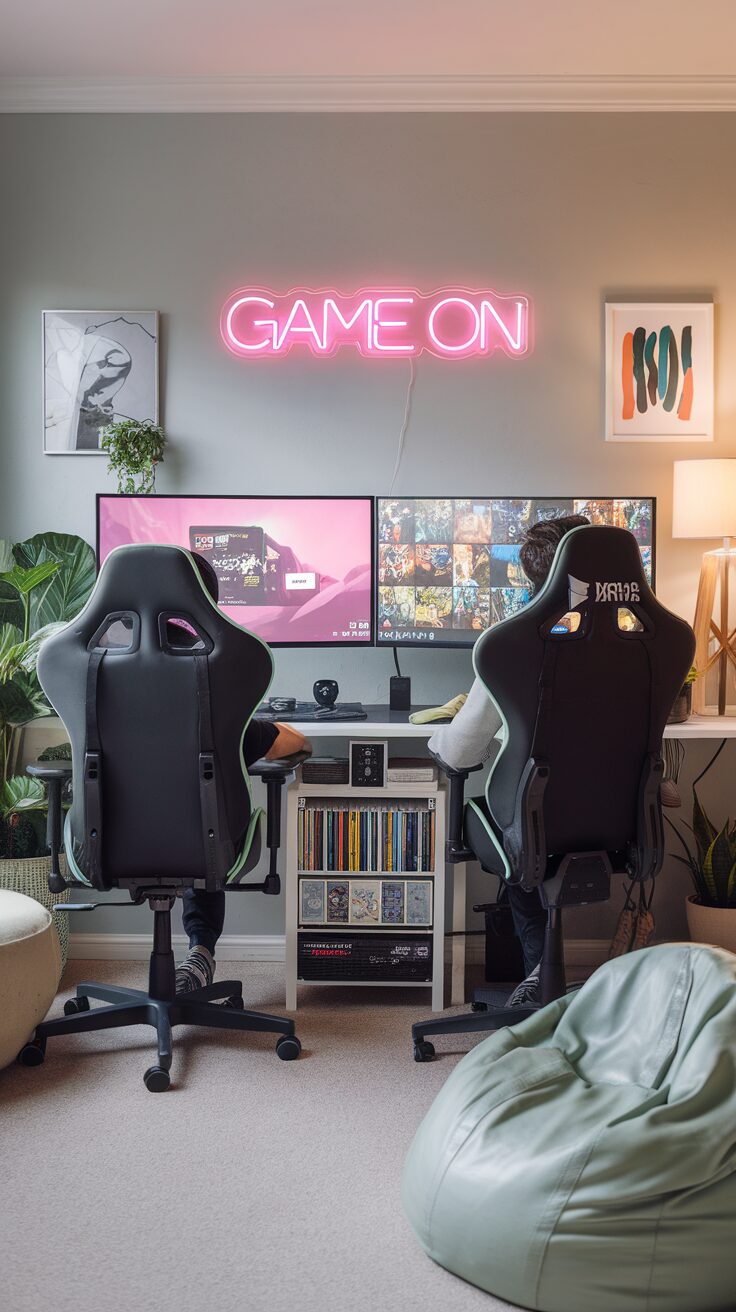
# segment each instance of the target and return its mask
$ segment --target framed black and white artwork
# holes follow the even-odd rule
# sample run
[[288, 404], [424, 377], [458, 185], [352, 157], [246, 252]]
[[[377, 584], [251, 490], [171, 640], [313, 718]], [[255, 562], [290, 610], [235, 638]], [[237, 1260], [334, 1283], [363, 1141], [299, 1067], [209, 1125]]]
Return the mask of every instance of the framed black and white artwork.
[[43, 312], [43, 372], [44, 450], [46, 454], [100, 454], [99, 431], [108, 424], [127, 418], [158, 423], [158, 361], [159, 317], [157, 311], [47, 310]]

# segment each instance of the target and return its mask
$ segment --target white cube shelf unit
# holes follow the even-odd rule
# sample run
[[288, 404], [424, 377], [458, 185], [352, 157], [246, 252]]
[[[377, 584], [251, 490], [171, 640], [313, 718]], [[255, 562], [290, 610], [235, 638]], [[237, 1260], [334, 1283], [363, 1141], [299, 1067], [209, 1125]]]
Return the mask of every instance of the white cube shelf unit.
[[297, 990], [300, 985], [421, 988], [430, 989], [432, 1011], [443, 1009], [445, 893], [445, 790], [436, 783], [389, 784], [382, 789], [353, 788], [347, 785], [303, 784], [299, 771], [287, 790], [285, 885], [286, 909], [286, 1008], [297, 1008]]

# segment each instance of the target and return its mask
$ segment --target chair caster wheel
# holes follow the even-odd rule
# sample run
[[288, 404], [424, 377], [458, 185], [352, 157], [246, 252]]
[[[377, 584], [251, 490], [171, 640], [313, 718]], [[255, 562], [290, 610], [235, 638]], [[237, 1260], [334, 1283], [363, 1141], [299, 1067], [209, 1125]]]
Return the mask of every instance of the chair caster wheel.
[[45, 1049], [46, 1045], [45, 1040], [33, 1040], [24, 1045], [17, 1057], [18, 1063], [26, 1067], [37, 1067], [44, 1063], [45, 1055]]
[[429, 1062], [435, 1057], [435, 1050], [434, 1045], [430, 1042], [425, 1040], [421, 1040], [414, 1043], [414, 1060], [418, 1063]]
[[89, 998], [85, 997], [77, 997], [66, 1001], [64, 1005], [64, 1015], [69, 1016], [82, 1012], [90, 1011], [90, 1003]]
[[153, 1092], [162, 1092], [168, 1090], [170, 1083], [170, 1076], [168, 1071], [159, 1066], [152, 1066], [144, 1073], [144, 1080], [147, 1090]]
[[471, 1011], [475, 1013], [480, 1013], [488, 1011], [488, 1004], [483, 1002], [473, 1002], [471, 1005]]
[[244, 1010], [244, 1001], [241, 993], [237, 995], [233, 995], [224, 1000], [224, 1006], [231, 1009]]
[[301, 1052], [301, 1043], [294, 1034], [293, 1036], [283, 1036], [277, 1041], [276, 1048], [276, 1052], [279, 1058], [284, 1061], [291, 1061], [297, 1059]]

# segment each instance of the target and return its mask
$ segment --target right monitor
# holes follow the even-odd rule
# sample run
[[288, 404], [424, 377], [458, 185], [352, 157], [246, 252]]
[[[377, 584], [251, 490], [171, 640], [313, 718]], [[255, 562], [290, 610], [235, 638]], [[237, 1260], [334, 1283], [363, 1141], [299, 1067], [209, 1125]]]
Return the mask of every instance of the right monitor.
[[453, 646], [472, 646], [481, 631], [519, 611], [531, 597], [530, 587], [520, 564], [520, 548], [526, 530], [537, 521], [572, 514], [584, 514], [592, 524], [607, 524], [629, 529], [638, 541], [647, 578], [654, 583], [655, 499], [638, 497], [547, 497], [543, 498], [497, 497], [391, 497], [377, 497], [376, 638], [378, 644]]

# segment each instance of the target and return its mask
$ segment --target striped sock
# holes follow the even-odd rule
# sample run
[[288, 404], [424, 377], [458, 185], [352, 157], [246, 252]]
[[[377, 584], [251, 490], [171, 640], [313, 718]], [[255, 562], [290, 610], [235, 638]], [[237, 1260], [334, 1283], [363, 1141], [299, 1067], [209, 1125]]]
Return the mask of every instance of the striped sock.
[[208, 949], [201, 945], [197, 945], [190, 949], [186, 957], [176, 968], [176, 993], [189, 992], [212, 983], [214, 978], [215, 968], [215, 961]]

